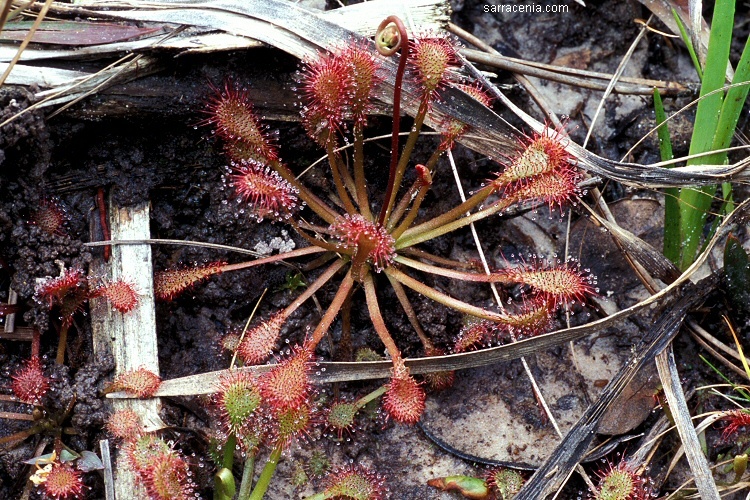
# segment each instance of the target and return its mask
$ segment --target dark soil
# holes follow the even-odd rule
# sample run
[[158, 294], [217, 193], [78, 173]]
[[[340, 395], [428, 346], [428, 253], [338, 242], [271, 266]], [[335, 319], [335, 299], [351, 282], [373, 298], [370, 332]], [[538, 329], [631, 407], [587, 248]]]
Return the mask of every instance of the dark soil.
[[[151, 201], [152, 237], [220, 243], [250, 249], [279, 236], [299, 248], [307, 244], [284, 224], [258, 223], [243, 213], [224, 185], [225, 161], [219, 144], [206, 128], [196, 128], [203, 102], [211, 92], [207, 80], [219, 86], [225, 78], [244, 83], [257, 95], [272, 87], [268, 116], [289, 116], [289, 98], [296, 61], [272, 49], [258, 49], [251, 55], [235, 53], [181, 58], [165, 72], [93, 97], [52, 120], [33, 112], [1, 130], [0, 141], [0, 302], [7, 302], [9, 286], [17, 293], [21, 311], [15, 325], [37, 328], [42, 334], [42, 353], [54, 386], [43, 405], [50, 416], [62, 415], [70, 405], [73, 409], [62, 424], [65, 444], [77, 451], [98, 449], [108, 408], [100, 393], [110, 379], [114, 361], [93, 357], [90, 326], [85, 311], [77, 316], [69, 341], [69, 365], [54, 367], [59, 319], [33, 298], [37, 278], [59, 275], [60, 265], [84, 269], [103, 252], [82, 245], [102, 237], [95, 197], [101, 187], [119, 207]], [[157, 305], [161, 377], [169, 379], [226, 368], [230, 358], [219, 349], [221, 337], [244, 324], [264, 290], [268, 290], [256, 314], [263, 318], [292, 301], [294, 294], [284, 289], [290, 269], [280, 265], [216, 276], [174, 301]], [[548, 63], [568, 53], [585, 54], [587, 68], [612, 72], [639, 29], [630, 19], [648, 17], [646, 9], [636, 2], [588, 2], [585, 9], [570, 1], [570, 14], [541, 16], [536, 14], [498, 15], [483, 12], [483, 2], [453, 1], [453, 21], [511, 55]], [[373, 464], [388, 477], [393, 499], [457, 498], [409, 480], [409, 473], [433, 464], [422, 464], [418, 447], [431, 448], [418, 430], [384, 425], [373, 411], [353, 438], [339, 443], [326, 438], [301, 445], [281, 467], [278, 475], [290, 477], [299, 463], [309, 460], [313, 448], [323, 448], [337, 465], [349, 460]], [[513, 257], [564, 251], [566, 223], [542, 208], [520, 222], [497, 217], [476, 226], [491, 265], [499, 267]], [[608, 237], [574, 213], [571, 250], [598, 277], [602, 296], [611, 295], [620, 308], [642, 299], [645, 293]], [[606, 108], [604, 131], [594, 137], [593, 151], [617, 159], [654, 123], [649, 99], [643, 97], [627, 116], [617, 112], [620, 96], [614, 95]], [[608, 200], [622, 202], [617, 218], [632, 231], [660, 249], [659, 195], [608, 184], [603, 187]], [[519, 422], [553, 436], [524, 378], [519, 361], [491, 368], [491, 379], [503, 382], [489, 392], [516, 408]], [[40, 444], [51, 444], [50, 434], [41, 433], [0, 454], [0, 498], [20, 498], [30, 468], [22, 461], [33, 457]], [[423, 327], [440, 347], [449, 348], [462, 323], [461, 315], [415, 294], [409, 294]], [[297, 122], [271, 121], [285, 162], [299, 172], [322, 154]], [[649, 78], [674, 78], [675, 59], [687, 56], [656, 35], [649, 40], [637, 72]], [[406, 357], [423, 356], [419, 342], [389, 287], [381, 286], [387, 325]], [[219, 260], [239, 261], [237, 255], [193, 247], [153, 246], [155, 268]], [[498, 166], [461, 147], [454, 152], [467, 193], [479, 187]], [[451, 418], [466, 417], [468, 406], [481, 404], [464, 388], [488, 383], [467, 372], [459, 374], [458, 390], [436, 398]], [[425, 204], [424, 219], [461, 203], [446, 162]], [[208, 429], [211, 418], [193, 401], [168, 401], [163, 417], [169, 425]], [[478, 257], [469, 229], [427, 244], [427, 251], [460, 260]], [[475, 304], [491, 308], [493, 298], [487, 287], [471, 286], [445, 279], [425, 277], [427, 284]], [[59, 202], [68, 215], [60, 234], [49, 234], [33, 223], [32, 214], [45, 200]], [[11, 374], [31, 355], [27, 342], [0, 342], [1, 381], [9, 387]], [[353, 310], [353, 350], [367, 346], [382, 354], [383, 350], [363, 305]], [[283, 338], [295, 344], [318, 322], [321, 313], [310, 303], [296, 312], [284, 327]], [[5, 87], [0, 90], [0, 121], [34, 101], [30, 91]], [[534, 372], [555, 380], [569, 371], [560, 351], [552, 351], [532, 362]], [[691, 388], [707, 377], [689, 338], [678, 343]], [[625, 355], [650, 320], [641, 318], [614, 334]], [[581, 143], [590, 119], [580, 108], [569, 110], [571, 140]], [[331, 331], [332, 344], [324, 342], [318, 352], [322, 359], [339, 359], [350, 352], [336, 352], [342, 329], [337, 321]], [[304, 177], [320, 194], [334, 191], [324, 169], [318, 166]], [[376, 387], [376, 383], [352, 383], [322, 390], [332, 394], [361, 395]], [[367, 146], [368, 171], [373, 172], [387, 163], [383, 143]], [[173, 89], [173, 100], [128, 96], [129, 89]], [[207, 444], [196, 437], [175, 437], [186, 454], [203, 454]], [[573, 396], [557, 401], [556, 412], [581, 412], [588, 402]], [[685, 154], [689, 119], [673, 128], [677, 155]], [[0, 437], [28, 428], [31, 423], [0, 418]], [[657, 162], [658, 151], [654, 140], [634, 154], [637, 162]], [[98, 474], [86, 474], [90, 498], [103, 498], [103, 484]], [[508, 94], [526, 110], [536, 109], [521, 89], [513, 85]], [[371, 135], [388, 132], [388, 119], [375, 118]], [[336, 288], [326, 286], [316, 297], [323, 306], [331, 300]], [[288, 498], [312, 487], [292, 493], [280, 486], [269, 498]], [[5, 402], [3, 411], [30, 412], [29, 406]], [[198, 477], [204, 499], [211, 496], [206, 473]], [[573, 321], [582, 322], [597, 314], [595, 310], [579, 310]], [[425, 161], [433, 146], [425, 144], [414, 159]], [[483, 453], [481, 441], [470, 453], [494, 458], [493, 452]], [[383, 185], [372, 175], [372, 193], [382, 193]], [[514, 84], [509, 74], [499, 74], [498, 83]], [[580, 91], [581, 103], [600, 94]], [[513, 124], [520, 124], [509, 112], [496, 108]], [[303, 274], [308, 285], [317, 276], [314, 270]], [[456, 461], [457, 473], [473, 471]], [[682, 101], [667, 101], [669, 108], [680, 108]], [[126, 111], [116, 105], [124, 101], [134, 105]], [[506, 296], [518, 297], [519, 290], [509, 289]], [[467, 448], [468, 443], [452, 442], [452, 447]], [[406, 449], [385, 445], [404, 442]]]

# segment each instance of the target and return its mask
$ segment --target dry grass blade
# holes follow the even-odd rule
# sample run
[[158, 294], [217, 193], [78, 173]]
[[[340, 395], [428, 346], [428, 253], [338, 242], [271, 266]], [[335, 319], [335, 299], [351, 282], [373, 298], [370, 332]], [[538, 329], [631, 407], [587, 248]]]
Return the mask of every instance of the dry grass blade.
[[104, 468], [103, 473], [104, 477], [105, 499], [108, 500], [115, 500], [115, 494], [114, 479], [111, 456], [110, 453], [110, 444], [108, 439], [100, 440], [100, 450], [102, 461]]
[[8, 18], [9, 13], [11, 8], [12, 0], [3, 0], [0, 9], [0, 30], [1, 32]]
[[[30, 42], [34, 35], [34, 34], [41, 24], [54, 0], [46, 0], [42, 8], [38, 14], [34, 22], [27, 35], [19, 47], [16, 54], [0, 77], [0, 87], [5, 82], [8, 76], [20, 58], [23, 52]], [[9, 0], [5, 6], [9, 7]], [[7, 16], [5, 12], [2, 15]], [[3, 18], [3, 23], [6, 21]]]
[[674, 357], [672, 345], [656, 356], [656, 364], [666, 397], [678, 431], [691, 470], [694, 476], [695, 483], [702, 499], [711, 500], [719, 500], [720, 496], [701, 446], [688, 409], [686, 400], [681, 385]]
[[[570, 82], [572, 85], [603, 90], [614, 75], [605, 73], [525, 60], [493, 53], [491, 58], [484, 58], [480, 61], [474, 59], [485, 53], [471, 49], [462, 49], [461, 53], [469, 60], [473, 62], [481, 62], [497, 68], [556, 81], [562, 83]], [[678, 82], [667, 81], [628, 77], [622, 77], [617, 80], [622, 86], [616, 88], [615, 92], [632, 93], [650, 93], [656, 86], [663, 95], [677, 95], [692, 91], [689, 87]], [[566, 80], [563, 76], [572, 76], [576, 80]], [[541, 73], [537, 73], [533, 70], [545, 70]], [[455, 29], [451, 25], [451, 32]]]
[[[613, 77], [614, 76], [593, 72], [588, 72], [581, 70], [575, 70], [580, 76], [569, 74], [575, 71], [568, 68], [556, 68], [551, 65], [540, 66], [535, 63], [522, 61], [500, 55], [496, 55], [470, 49], [462, 49], [461, 54], [469, 61], [528, 76], [535, 77], [568, 85], [599, 91], [609, 90], [609, 84], [601, 79], [605, 76]], [[675, 82], [653, 81], [640, 81], [630, 78], [621, 80], [612, 87], [613, 92], [621, 94], [650, 95], [653, 91], [654, 85], [665, 95], [676, 96], [690, 91], [685, 87]]]
[[724, 366], [743, 378], [747, 378], [747, 374], [743, 370], [732, 363], [718, 351], [712, 347], [712, 344], [696, 333], [696, 331], [692, 325], [688, 325], [690, 329], [690, 334], [693, 339], [714, 358], [724, 365]]
[[646, 335], [642, 344], [618, 373], [605, 388], [597, 401], [587, 409], [584, 414], [566, 436], [550, 458], [537, 471], [515, 498], [519, 500], [534, 500], [544, 498], [561, 487], [575, 467], [580, 463], [593, 439], [600, 420], [606, 410], [644, 365], [652, 361], [657, 354], [666, 348], [679, 331], [682, 321], [689, 310], [700, 303], [716, 284], [717, 280], [716, 276], [712, 276], [695, 285], [690, 285], [685, 288], [682, 298], [665, 312]]
[[108, 85], [120, 83], [158, 71], [162, 67], [156, 59], [142, 55], [137, 64], [131, 64], [134, 58], [131, 54], [126, 56], [94, 74], [76, 74], [73, 82], [66, 83], [63, 88], [40, 93], [36, 97], [42, 97], [42, 100], [24, 109], [0, 123], [0, 127], [4, 126], [23, 115], [39, 108], [68, 102], [90, 94]]
[[[533, 354], [543, 349], [559, 346], [610, 327], [657, 302], [667, 300], [680, 284], [687, 280], [686, 276], [685, 279], [642, 302], [606, 318], [581, 326], [560, 330], [528, 339], [521, 340], [516, 343], [478, 351], [450, 355], [407, 359], [406, 364], [414, 375], [450, 370], [472, 368], [516, 359]], [[389, 361], [376, 362], [320, 362], [316, 364], [316, 370], [310, 378], [317, 383], [324, 383], [389, 378], [393, 364]], [[221, 370], [164, 381], [155, 396], [173, 396], [206, 394], [214, 392], [217, 382], [228, 370]], [[272, 365], [261, 365], [241, 368], [241, 370], [262, 373], [270, 369]], [[123, 393], [109, 393], [108, 398], [128, 398], [133, 397]]]
[[686, 323], [689, 328], [694, 339], [698, 342], [717, 359], [723, 363], [728, 368], [744, 378], [750, 380], [750, 375], [744, 369], [737, 366], [721, 354], [725, 354], [737, 361], [742, 362], [743, 357], [703, 328], [693, 320], [690, 320]]

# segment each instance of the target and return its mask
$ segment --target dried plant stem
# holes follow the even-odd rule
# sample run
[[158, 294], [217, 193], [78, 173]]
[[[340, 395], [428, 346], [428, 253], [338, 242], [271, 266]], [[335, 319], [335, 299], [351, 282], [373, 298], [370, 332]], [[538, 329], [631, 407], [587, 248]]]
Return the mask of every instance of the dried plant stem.
[[656, 356], [656, 364], [673, 417], [691, 469], [695, 477], [695, 483], [702, 499], [713, 500], [719, 500], [720, 496], [708, 466], [707, 460], [701, 449], [700, 443], [691, 419], [683, 391], [680, 384], [680, 378], [677, 370], [671, 343], [666, 349]]
[[[0, 411], [0, 419], [19, 420], [30, 421], [34, 421], [35, 419], [33, 415], [25, 413], [10, 412]], [[16, 402], [15, 400], [11, 399], [10, 401]]]
[[33, 435], [53, 429], [56, 423], [49, 420], [43, 420], [42, 422], [28, 429], [6, 436], [0, 438], [0, 446], [10, 443], [23, 440]]
[[[0, 85], [1, 87], [20, 58], [23, 52], [31, 41], [35, 33], [41, 24], [54, 0], [46, 0], [42, 8], [36, 18], [29, 31], [19, 47], [15, 55], [8, 65], [6, 69], [0, 77]], [[8, 4], [11, 2], [8, 0]]]

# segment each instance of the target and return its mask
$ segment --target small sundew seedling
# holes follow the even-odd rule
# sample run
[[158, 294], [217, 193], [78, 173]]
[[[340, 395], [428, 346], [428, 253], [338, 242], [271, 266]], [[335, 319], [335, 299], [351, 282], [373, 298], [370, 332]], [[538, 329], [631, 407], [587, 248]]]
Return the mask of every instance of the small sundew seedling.
[[92, 296], [104, 296], [113, 308], [122, 313], [127, 313], [134, 309], [138, 304], [138, 294], [134, 286], [131, 282], [124, 280], [117, 280], [117, 281], [102, 284], [92, 292]]
[[85, 487], [82, 480], [82, 473], [68, 463], [54, 462], [42, 483], [42, 488], [47, 496], [56, 500], [65, 500], [82, 499], [84, 495], [84, 491]]
[[521, 489], [525, 481], [521, 474], [511, 469], [503, 468], [493, 468], [486, 473], [485, 478], [487, 484], [500, 500], [511, 500]]
[[39, 405], [49, 389], [50, 385], [49, 378], [44, 374], [42, 365], [38, 357], [34, 357], [27, 361], [24, 366], [15, 372], [12, 376], [12, 381], [11, 388], [15, 396], [21, 401], [26, 403]]
[[651, 488], [647, 479], [635, 471], [635, 468], [631, 465], [623, 458], [616, 464], [608, 461], [606, 466], [597, 473], [599, 479], [596, 490], [592, 492], [589, 498], [596, 500], [646, 500], [653, 497]]
[[388, 497], [388, 491], [385, 485], [384, 477], [360, 465], [350, 465], [331, 472], [326, 478], [324, 491], [309, 497], [305, 500], [321, 500], [343, 498], [355, 500], [382, 500]]
[[74, 268], [63, 269], [60, 276], [53, 278], [49, 277], [37, 280], [35, 295], [40, 302], [47, 303], [49, 307], [58, 310], [61, 323], [59, 332], [60, 334], [56, 362], [61, 365], [64, 361], [68, 331], [74, 320], [74, 316], [83, 310], [87, 300], [98, 297], [105, 297], [115, 309], [123, 313], [127, 313], [136, 307], [138, 300], [137, 293], [133, 285], [123, 280], [112, 282], [101, 282], [96, 286], [92, 286], [93, 279], [88, 277], [82, 269]]
[[354, 428], [356, 415], [359, 409], [354, 402], [336, 401], [329, 406], [324, 414], [325, 420], [325, 427], [337, 435], [337, 439], [341, 440], [344, 433], [351, 434]]
[[284, 284], [278, 287], [277, 291], [287, 290], [293, 292], [300, 288], [303, 288], [307, 286], [304, 280], [304, 276], [300, 273], [296, 272], [288, 272], [286, 275]]
[[[63, 309], [72, 309], [76, 310], [81, 307], [88, 294], [88, 284], [83, 270], [74, 268], [70, 268], [63, 271], [59, 277], [42, 279], [37, 283], [36, 290], [36, 296], [43, 301], [48, 301], [50, 308], [54, 305], [67, 306]], [[66, 303], [75, 302], [75, 307]]]
[[107, 420], [107, 430], [115, 438], [128, 441], [140, 438], [144, 433], [144, 429], [139, 416], [133, 410], [127, 409], [115, 411]]
[[43, 197], [39, 202], [38, 206], [31, 212], [30, 222], [46, 233], [59, 236], [66, 235], [65, 226], [68, 221], [68, 215], [59, 200], [53, 198]]

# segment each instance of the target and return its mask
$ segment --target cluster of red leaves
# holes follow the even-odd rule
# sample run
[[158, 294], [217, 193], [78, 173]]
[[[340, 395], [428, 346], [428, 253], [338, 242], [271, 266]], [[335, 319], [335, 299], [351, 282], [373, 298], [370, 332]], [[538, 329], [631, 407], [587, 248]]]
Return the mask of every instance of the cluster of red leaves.
[[194, 499], [196, 487], [192, 480], [188, 462], [181, 454], [161, 438], [150, 434], [142, 434], [140, 437], [126, 441], [122, 449], [125, 454], [129, 467], [135, 472], [138, 479], [144, 486], [150, 499], [155, 500], [183, 500]]
[[727, 411], [726, 414], [722, 416], [721, 420], [728, 422], [722, 433], [722, 440], [726, 442], [730, 442], [733, 436], [739, 432], [742, 427], [750, 427], [750, 411], [743, 409]]
[[43, 279], [36, 286], [36, 296], [39, 300], [47, 302], [50, 308], [59, 306], [61, 320], [65, 323], [71, 323], [75, 313], [81, 310], [86, 302], [92, 298], [103, 297], [107, 299], [115, 309], [123, 313], [133, 310], [138, 305], [138, 294], [133, 284], [122, 279], [111, 282], [103, 282], [87, 277], [82, 269], [70, 268], [63, 271], [59, 277]]
[[213, 411], [218, 416], [219, 430], [224, 437], [235, 436], [239, 445], [246, 450], [254, 449], [262, 445], [285, 448], [297, 439], [309, 433], [310, 429], [314, 422], [313, 399], [314, 392], [309, 377], [311, 354], [309, 350], [301, 347], [295, 347], [288, 355], [277, 362], [272, 369], [260, 376], [256, 376], [247, 371], [234, 371], [222, 378], [213, 399]]
[[302, 113], [305, 125], [309, 135], [323, 143], [335, 140], [334, 131], [339, 130], [345, 120], [351, 120], [361, 125], [365, 123], [367, 114], [371, 111], [372, 94], [376, 86], [383, 78], [379, 75], [380, 62], [370, 51], [355, 44], [335, 54], [321, 56], [312, 61], [307, 61], [301, 75], [301, 80], [305, 102]]
[[142, 398], [150, 398], [156, 393], [161, 383], [160, 377], [156, 374], [143, 367], [133, 370], [127, 371], [115, 377], [114, 381], [107, 390], [107, 392], [124, 391], [137, 397]]
[[112, 414], [107, 421], [107, 430], [116, 438], [123, 441], [123, 445], [119, 448], [124, 455], [128, 465], [135, 473], [139, 481], [143, 484], [150, 499], [155, 500], [186, 500], [195, 498], [195, 485], [192, 481], [188, 462], [180, 453], [160, 437], [145, 432], [141, 420], [133, 410], [119, 410]]
[[382, 226], [358, 214], [352, 215], [347, 214], [339, 218], [329, 229], [340, 242], [341, 247], [359, 252], [363, 250], [367, 252], [367, 260], [373, 264], [376, 271], [380, 272], [391, 264], [396, 253], [394, 240], [390, 233]]
[[547, 128], [543, 133], [535, 133], [530, 137], [520, 138], [516, 154], [506, 157], [505, 168], [491, 182], [494, 189], [503, 193], [505, 197], [547, 203], [551, 209], [569, 202], [581, 194], [578, 185], [583, 178], [581, 173], [575, 168], [573, 158], [565, 149], [565, 131]]

